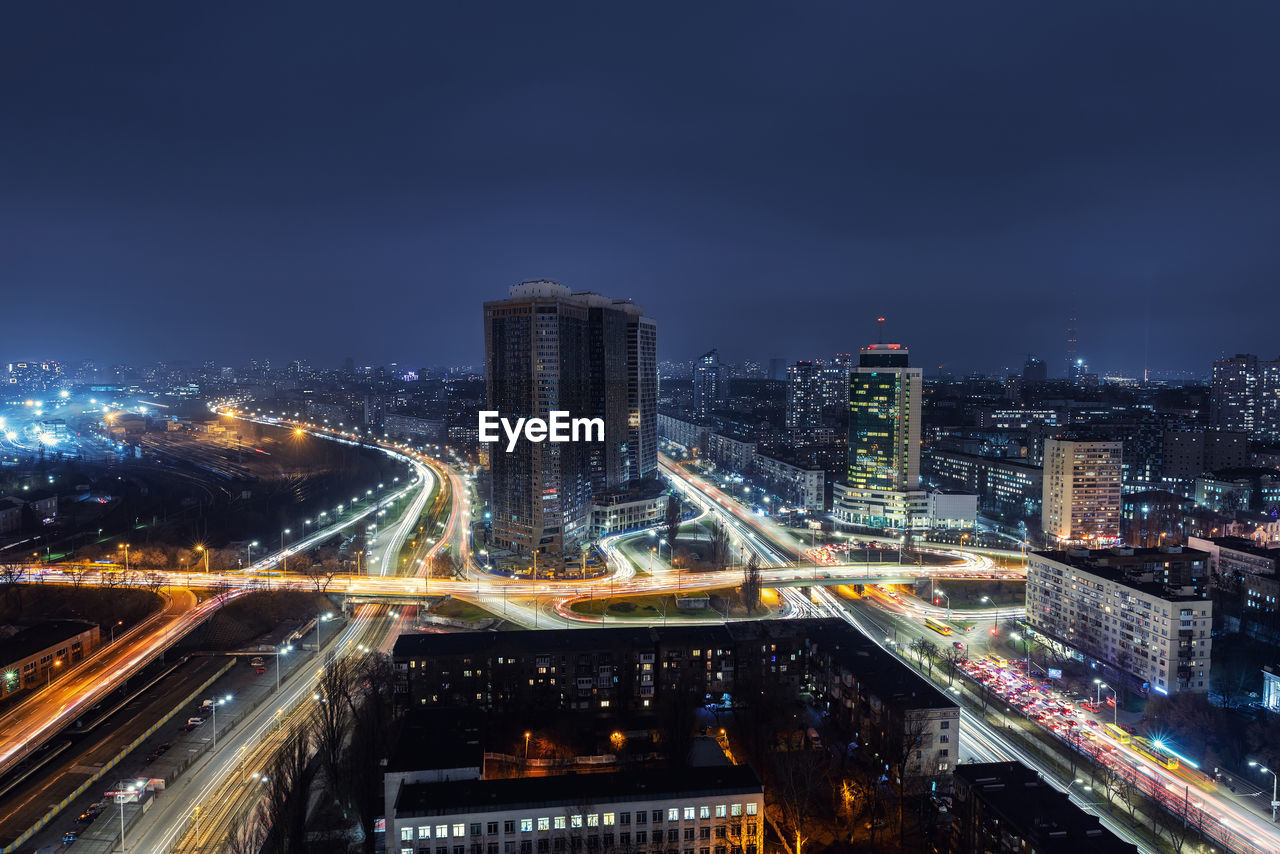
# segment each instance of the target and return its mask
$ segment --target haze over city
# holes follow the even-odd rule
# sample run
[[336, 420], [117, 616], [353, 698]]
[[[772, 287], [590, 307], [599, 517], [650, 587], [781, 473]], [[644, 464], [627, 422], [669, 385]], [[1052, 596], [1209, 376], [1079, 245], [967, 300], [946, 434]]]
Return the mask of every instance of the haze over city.
[[[1067, 316], [1077, 316], [1081, 349], [1103, 373], [1138, 376], [1144, 367], [1202, 373], [1212, 358], [1273, 347], [1280, 190], [1272, 49], [1280, 12], [1273, 4], [1074, 4], [1015, 8], [999, 3], [884, 5], [657, 4], [638, 9], [606, 4], [389, 4], [354, 16], [348, 4], [206, 8], [158, 2], [106, 8], [33, 3], [5, 9], [0, 35], [7, 131], [0, 140], [0, 278], [10, 319], [5, 356], [111, 361], [297, 359], [334, 367], [349, 353], [362, 363], [477, 363], [481, 353], [474, 301], [538, 276], [634, 299], [662, 322], [661, 358], [683, 361], [717, 345], [731, 361], [803, 358], [857, 349], [882, 313], [932, 370], [1003, 372], [1034, 352], [1059, 369]], [[430, 331], [396, 335], [398, 319], [422, 317]]]

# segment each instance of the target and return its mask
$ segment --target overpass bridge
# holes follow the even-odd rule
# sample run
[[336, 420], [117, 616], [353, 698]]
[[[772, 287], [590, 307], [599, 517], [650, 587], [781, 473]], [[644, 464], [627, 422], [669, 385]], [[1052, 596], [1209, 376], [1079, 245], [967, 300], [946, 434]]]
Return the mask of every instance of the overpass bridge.
[[819, 572], [815, 574], [761, 574], [761, 586], [767, 588], [828, 586], [893, 584], [898, 585], [913, 585], [926, 576], [905, 574], [901, 572], [889, 573], [882, 572], [864, 573], [833, 572], [829, 573]]

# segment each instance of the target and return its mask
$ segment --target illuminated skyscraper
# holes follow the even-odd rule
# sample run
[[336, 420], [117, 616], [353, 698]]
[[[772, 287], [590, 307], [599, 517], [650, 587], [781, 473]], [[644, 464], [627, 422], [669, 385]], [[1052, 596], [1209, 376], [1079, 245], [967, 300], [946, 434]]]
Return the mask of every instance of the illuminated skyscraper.
[[656, 470], [656, 326], [631, 302], [613, 300], [593, 292], [575, 292], [557, 283], [539, 279], [511, 287], [509, 298], [484, 304], [487, 408], [512, 421], [522, 417], [548, 418], [551, 410], [567, 411], [571, 417], [598, 417], [604, 421], [604, 441], [554, 443], [519, 440], [509, 453], [504, 444], [490, 447], [493, 537], [498, 546], [523, 553], [538, 550], [563, 553], [586, 537], [593, 493], [609, 490]]
[[884, 528], [905, 528], [926, 524], [927, 496], [920, 488], [919, 465], [921, 422], [922, 370], [908, 366], [908, 349], [900, 344], [878, 343], [862, 348], [858, 365], [849, 371], [849, 405], [848, 464], [844, 483], [836, 485], [835, 515], [854, 524]]

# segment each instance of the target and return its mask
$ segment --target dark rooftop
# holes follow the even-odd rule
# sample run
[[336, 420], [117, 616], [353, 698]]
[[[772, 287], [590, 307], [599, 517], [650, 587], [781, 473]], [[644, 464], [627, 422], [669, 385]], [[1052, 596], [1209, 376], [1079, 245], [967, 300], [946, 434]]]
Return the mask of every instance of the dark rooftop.
[[451, 709], [441, 710], [410, 707], [396, 743], [388, 760], [387, 771], [430, 771], [447, 769], [484, 767], [484, 741], [479, 719], [473, 715]]
[[626, 802], [658, 797], [703, 796], [720, 792], [726, 796], [761, 794], [761, 781], [748, 765], [729, 766], [683, 768], [677, 774], [670, 771], [633, 771], [487, 780], [471, 780], [403, 784], [396, 798], [395, 811], [399, 817], [435, 816], [467, 812], [497, 811], [525, 807], [532, 809]]
[[72, 620], [59, 620], [41, 623], [24, 629], [10, 637], [0, 641], [0, 663], [7, 664], [21, 661], [35, 654], [72, 638], [84, 632], [96, 627], [96, 623]]
[[1136, 847], [1122, 840], [1104, 828], [1096, 816], [1085, 812], [1070, 801], [1066, 794], [1051, 787], [1033, 770], [1017, 762], [959, 764], [955, 768], [957, 807], [961, 808], [960, 817], [966, 814], [960, 803], [960, 790], [967, 785], [989, 810], [998, 815], [1009, 830], [1023, 837], [1033, 850], [1040, 852], [1077, 852], [1083, 845], [1093, 854], [1136, 854]]
[[1178, 547], [1176, 552], [1156, 547], [1149, 548], [1084, 550], [1080, 549], [1034, 551], [1034, 555], [1061, 563], [1148, 594], [1154, 595], [1167, 601], [1204, 601], [1204, 597], [1190, 594], [1183, 594], [1158, 582], [1136, 580], [1134, 576], [1142, 572], [1142, 562], [1145, 557], [1156, 560], [1180, 557], [1185, 560], [1201, 560], [1207, 568], [1208, 553], [1196, 550]]

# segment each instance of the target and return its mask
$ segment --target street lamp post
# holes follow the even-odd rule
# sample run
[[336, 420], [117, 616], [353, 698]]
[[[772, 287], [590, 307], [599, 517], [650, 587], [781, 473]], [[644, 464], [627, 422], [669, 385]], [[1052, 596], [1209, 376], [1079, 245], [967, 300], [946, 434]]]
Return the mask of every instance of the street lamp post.
[[213, 733], [212, 739], [214, 748], [216, 749], [218, 733], [216, 719], [216, 711], [219, 706], [227, 703], [232, 699], [232, 695], [228, 694], [223, 698], [216, 700], [212, 705], [211, 709]]
[[280, 682], [280, 676], [279, 665], [280, 657], [290, 651], [293, 647], [286, 647], [282, 649], [278, 648], [275, 655], [276, 671], [276, 691], [279, 692]]
[[114, 644], [114, 633], [117, 627], [122, 625], [123, 621], [121, 620], [117, 620], [111, 625], [110, 629], [110, 633], [111, 643]]
[[285, 551], [285, 536], [291, 533], [291, 529], [285, 528], [281, 533], [281, 573], [287, 571], [287, 554]]
[[122, 544], [118, 548], [123, 548], [124, 552], [125, 560], [125, 571], [127, 574], [130, 570], [129, 563], [129, 554], [130, 544]]
[[259, 545], [258, 541], [254, 541], [246, 545], [246, 560], [247, 568], [252, 567], [252, 559], [251, 557], [252, 549]]
[[[947, 603], [946, 616], [946, 620], [950, 623], [952, 615], [952, 608], [951, 608], [949, 595], [945, 592], [941, 590], [936, 590], [935, 593], [946, 598]], [[936, 598], [935, 603], [936, 605]]]
[[321, 648], [321, 630], [320, 632], [321, 623], [333, 618], [333, 613], [327, 613], [326, 615], [317, 615], [316, 628], [316, 650], [318, 656]]
[[201, 553], [202, 553], [205, 566], [206, 575], [210, 572], [209, 565], [209, 554], [204, 545], [197, 545], [196, 550]]
[[1277, 807], [1280, 806], [1280, 798], [1278, 798], [1280, 785], [1280, 775], [1268, 768], [1259, 764], [1255, 761], [1249, 761], [1249, 767], [1256, 767], [1260, 770], [1273, 776], [1273, 796], [1271, 802], [1273, 824], [1276, 820]]

